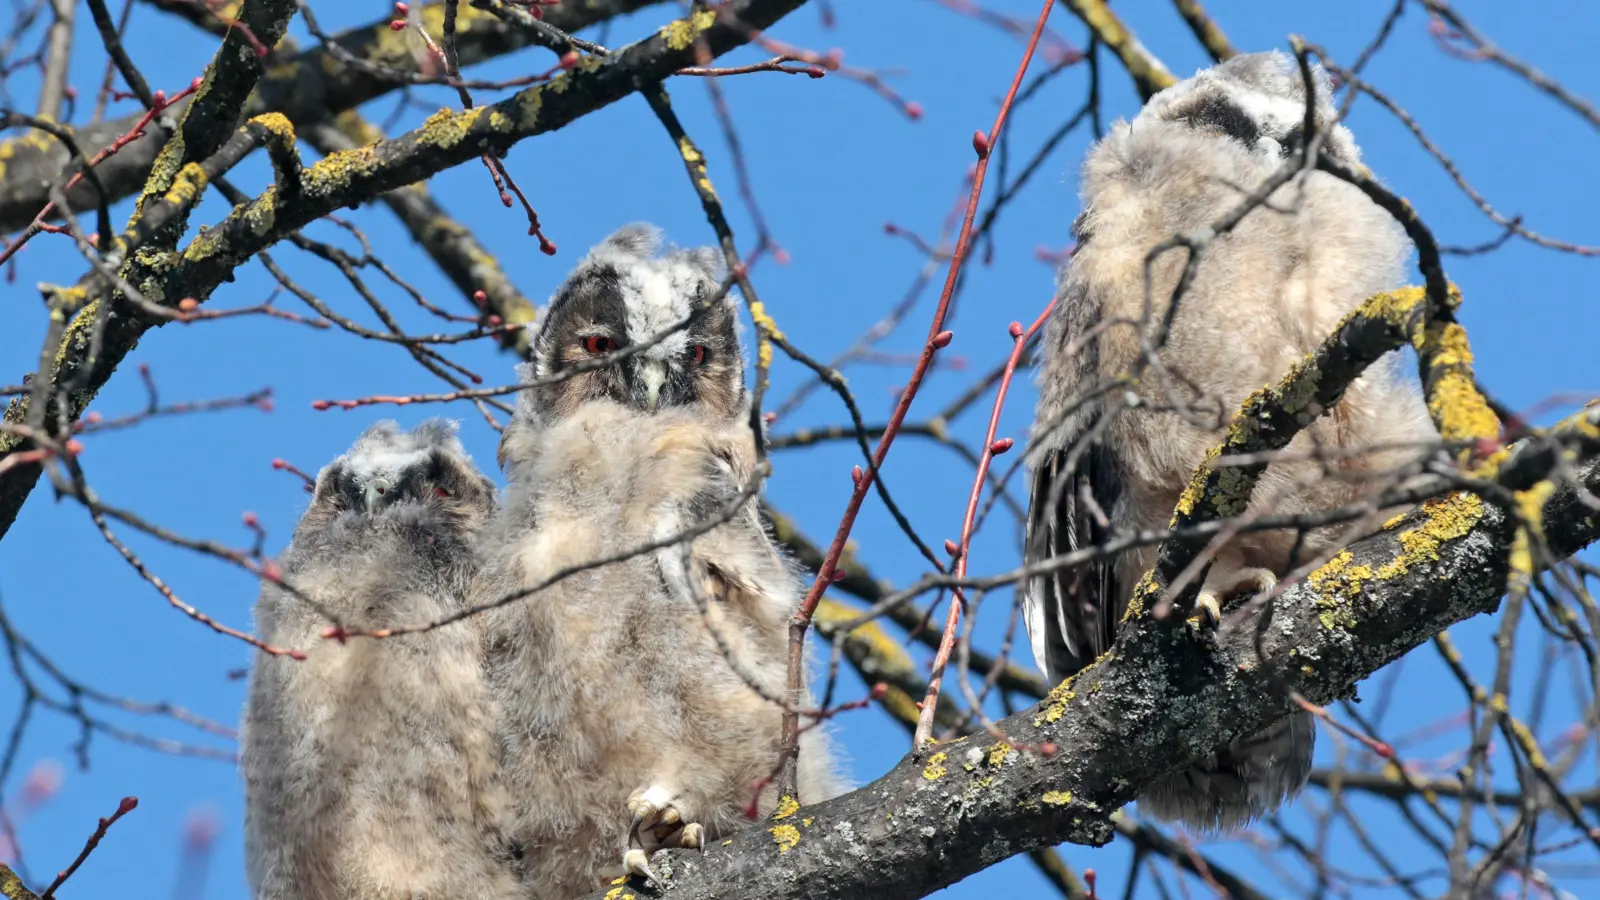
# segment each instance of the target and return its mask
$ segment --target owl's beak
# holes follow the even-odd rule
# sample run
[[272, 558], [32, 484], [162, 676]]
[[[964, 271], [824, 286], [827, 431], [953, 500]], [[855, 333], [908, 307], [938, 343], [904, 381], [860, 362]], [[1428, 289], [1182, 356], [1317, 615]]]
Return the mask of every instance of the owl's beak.
[[390, 480], [379, 477], [368, 481], [364, 488], [364, 497], [365, 507], [367, 511], [375, 510], [385, 503], [394, 486]]
[[638, 377], [644, 386], [647, 409], [654, 411], [658, 408], [660, 400], [660, 391], [667, 377], [666, 365], [663, 361], [654, 359], [646, 359], [641, 362], [638, 371]]

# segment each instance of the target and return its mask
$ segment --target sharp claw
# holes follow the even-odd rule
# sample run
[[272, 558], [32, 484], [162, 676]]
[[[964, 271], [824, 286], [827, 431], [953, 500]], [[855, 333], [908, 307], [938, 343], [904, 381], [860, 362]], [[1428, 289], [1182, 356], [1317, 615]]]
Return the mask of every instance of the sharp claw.
[[1221, 621], [1221, 609], [1219, 601], [1215, 595], [1208, 592], [1202, 592], [1197, 598], [1195, 602], [1196, 611], [1199, 615], [1202, 623], [1207, 626], [1213, 628], [1217, 627]]
[[643, 850], [635, 848], [627, 851], [624, 857], [624, 867], [630, 875], [640, 875], [646, 878], [652, 883], [660, 887], [665, 887], [649, 866], [648, 857]]
[[704, 837], [702, 825], [696, 823], [691, 823], [684, 826], [679, 842], [681, 847], [698, 849], [704, 852]]

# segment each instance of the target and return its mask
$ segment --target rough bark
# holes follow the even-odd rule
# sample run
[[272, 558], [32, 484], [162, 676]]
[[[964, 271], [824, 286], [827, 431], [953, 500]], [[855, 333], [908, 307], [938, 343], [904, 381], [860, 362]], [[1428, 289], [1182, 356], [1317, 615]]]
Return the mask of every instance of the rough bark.
[[[495, 104], [464, 111], [442, 110], [413, 132], [336, 155], [288, 176], [280, 172], [279, 185], [236, 207], [223, 222], [199, 235], [179, 253], [134, 254], [135, 271], [123, 273], [150, 301], [172, 305], [189, 296], [204, 302], [245, 261], [318, 218], [413, 183], [488, 152], [502, 154], [522, 139], [559, 129], [697, 61], [701, 46], [716, 57], [749, 41], [752, 31], [767, 28], [806, 0], [736, 0], [720, 7], [718, 15], [702, 9], [604, 58], [592, 57], [550, 82], [526, 89]], [[91, 297], [65, 331], [52, 380], [64, 385], [92, 358], [94, 363], [68, 401], [67, 422], [75, 422], [123, 359], [150, 327], [161, 323], [120, 302], [115, 304], [98, 355], [92, 353], [90, 335], [102, 296], [110, 303], [109, 284], [85, 289]], [[38, 464], [27, 464], [0, 473], [0, 539], [10, 527], [42, 471]], [[166, 198], [197, 195], [205, 185], [198, 165], [177, 174]], [[6, 411], [5, 421], [19, 423], [29, 417], [27, 398], [17, 398]], [[29, 447], [26, 442], [0, 435], [0, 457]], [[137, 214], [124, 237], [134, 246], [144, 225]], [[161, 208], [163, 198], [154, 198], [146, 209]], [[58, 417], [45, 417], [53, 427]]]
[[[401, 87], [402, 83], [340, 60], [328, 47], [320, 46], [267, 59], [266, 72], [243, 107], [246, 118], [277, 111], [296, 124], [317, 121], [359, 106]], [[69, 157], [59, 143], [40, 133], [31, 132], [0, 143], [0, 233], [23, 229], [48, 203], [48, 189], [58, 182]], [[126, 198], [143, 188], [159, 153], [172, 135], [172, 125], [186, 115], [188, 100], [175, 104], [147, 128], [145, 134], [96, 167], [111, 200]], [[459, 20], [458, 51], [464, 68], [535, 44], [531, 33], [463, 4]], [[336, 37], [340, 49], [359, 60], [404, 71], [416, 69], [402, 38], [390, 30], [388, 17]], [[570, 33], [656, 3], [662, 0], [566, 0], [544, 11], [548, 23]], [[142, 113], [85, 126], [75, 132], [78, 143], [90, 154], [132, 130]], [[94, 190], [85, 183], [68, 194], [75, 210], [94, 207]], [[430, 5], [431, 15], [441, 15], [442, 3]], [[164, 85], [170, 92], [181, 86]]]
[[[1111, 816], [1158, 776], [1194, 761], [1208, 750], [1290, 714], [1286, 686], [1319, 703], [1352, 695], [1358, 682], [1459, 621], [1497, 609], [1507, 581], [1514, 525], [1503, 509], [1463, 492], [1430, 502], [1406, 520], [1353, 546], [1286, 593], [1263, 612], [1258, 634], [1235, 628], [1215, 642], [1196, 636], [1183, 623], [1165, 624], [1147, 618], [1124, 630], [1113, 652], [1052, 691], [1041, 704], [997, 723], [1005, 742], [981, 732], [907, 757], [886, 775], [842, 798], [790, 811], [714, 844], [702, 854], [672, 850], [652, 863], [673, 897], [872, 897], [876, 900], [925, 896], [1008, 857], [1057, 842], [1103, 845], [1117, 833]], [[1600, 537], [1600, 519], [1570, 484], [1554, 492], [1542, 510], [1552, 556], [1563, 559]], [[1585, 490], [1600, 490], [1600, 464], [1591, 440], [1577, 440], [1587, 454], [1578, 469]], [[593, 895], [618, 900], [656, 891], [632, 881]], [[1011, 747], [1055, 745], [1052, 756]], [[1594, 430], [1593, 413], [1580, 427]]]

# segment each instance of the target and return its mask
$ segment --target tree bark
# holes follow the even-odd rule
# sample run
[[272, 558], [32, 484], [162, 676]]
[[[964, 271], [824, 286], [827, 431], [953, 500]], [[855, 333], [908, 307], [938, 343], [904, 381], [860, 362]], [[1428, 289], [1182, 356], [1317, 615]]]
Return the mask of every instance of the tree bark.
[[[1430, 502], [1395, 526], [1354, 545], [1263, 609], [1256, 633], [1234, 628], [1211, 637], [1196, 635], [1187, 624], [1142, 619], [1125, 627], [1112, 653], [1051, 691], [1041, 704], [996, 723], [1005, 741], [982, 732], [909, 755], [883, 777], [843, 797], [778, 816], [710, 845], [704, 853], [665, 851], [652, 864], [674, 898], [871, 897], [875, 900], [922, 897], [1013, 855], [1060, 842], [1102, 845], [1116, 834], [1112, 816], [1144, 786], [1238, 736], [1256, 731], [1292, 712], [1287, 688], [1320, 703], [1353, 695], [1356, 683], [1459, 621], [1497, 609], [1507, 581], [1514, 524], [1504, 510], [1470, 493], [1458, 493]], [[1553, 558], [1565, 558], [1600, 537], [1600, 518], [1569, 483], [1551, 494], [1542, 515]], [[1577, 438], [1586, 455], [1576, 468], [1583, 490], [1600, 491], [1600, 463], [1592, 440]], [[657, 892], [634, 881], [592, 895], [617, 900]], [[1538, 453], [1518, 452], [1505, 465], [1510, 472]], [[1592, 410], [1578, 425], [1594, 432], [1600, 410]]]

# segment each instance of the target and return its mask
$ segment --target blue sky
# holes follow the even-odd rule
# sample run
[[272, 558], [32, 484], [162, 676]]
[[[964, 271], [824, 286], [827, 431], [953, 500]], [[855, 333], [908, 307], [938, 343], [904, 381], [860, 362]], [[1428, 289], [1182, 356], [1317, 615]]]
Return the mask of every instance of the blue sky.
[[[792, 14], [773, 36], [819, 50], [842, 47], [848, 64], [895, 72], [888, 83], [926, 112], [914, 123], [859, 83], [762, 73], [723, 80], [763, 210], [790, 262], [763, 261], [754, 273], [765, 302], [794, 343], [825, 359], [842, 350], [901, 298], [925, 260], [907, 241], [884, 234], [888, 221], [931, 238], [962, 190], [974, 129], [987, 129], [1022, 49], [1013, 38], [925, 0], [834, 3], [838, 26], [825, 31], [814, 8]], [[165, 401], [200, 400], [274, 388], [276, 408], [171, 418], [87, 440], [82, 463], [101, 497], [187, 535], [249, 545], [241, 515], [253, 510], [268, 531], [268, 551], [281, 550], [305, 501], [297, 480], [270, 468], [278, 456], [314, 472], [381, 414], [409, 424], [436, 413], [464, 418], [467, 444], [484, 466], [492, 465], [495, 434], [467, 407], [314, 412], [311, 400], [438, 390], [437, 383], [398, 349], [257, 316], [152, 331], [92, 407], [108, 417], [140, 409], [145, 399], [134, 365], [147, 362]], [[0, 546], [0, 600], [16, 626], [74, 679], [138, 700], [173, 702], [230, 725], [237, 723], [250, 649], [183, 618], [102, 542], [82, 509], [38, 489]], [[27, 730], [6, 795], [12, 798], [35, 765], [62, 765], [60, 790], [21, 826], [26, 863], [40, 883], [74, 856], [93, 827], [126, 794], [141, 800], [71, 882], [64, 896], [159, 895], [175, 891], [186, 822], [211, 817], [217, 830], [206, 887], [185, 897], [242, 898], [241, 789], [232, 765], [166, 755], [96, 735], [85, 772], [75, 762], [76, 723], [42, 712]], [[495, 251], [524, 293], [542, 302], [587, 247], [627, 220], [652, 220], [686, 245], [712, 239], [675, 152], [642, 100], [633, 96], [565, 130], [521, 144], [506, 158], [560, 249], [553, 258], [538, 254], [519, 211], [501, 208], [480, 165], [468, 164], [434, 179], [430, 190]], [[1413, 7], [1367, 75], [1414, 115], [1489, 200], [1543, 234], [1600, 244], [1600, 179], [1592, 127], [1504, 71], [1440, 54]], [[1600, 359], [1593, 351], [1594, 262], [1514, 241], [1494, 255], [1449, 260], [1485, 383], [1514, 409], [1559, 393], [1600, 393]], [[937, 371], [912, 411], [912, 421], [941, 406], [1008, 351], [1007, 323], [1031, 320], [1051, 297], [1051, 271], [1035, 250], [1064, 248], [1077, 207], [1074, 170], [1091, 137], [1085, 128], [1066, 139], [995, 229], [992, 257], [975, 257], [950, 326], [968, 371]], [[1478, 244], [1497, 234], [1392, 117], [1362, 101], [1350, 120], [1371, 167], [1418, 208], [1445, 244]], [[1480, 30], [1580, 94], [1595, 95], [1600, 7], [1570, 2], [1538, 12], [1478, 1], [1461, 7]], [[1297, 32], [1348, 64], [1374, 31], [1389, 3], [1319, 4], [1218, 0], [1206, 4], [1239, 49], [1280, 48]], [[886, 482], [928, 541], [957, 536], [972, 471], [947, 449], [907, 438], [891, 453]], [[36, 358], [43, 322], [34, 282], [72, 283], [84, 268], [65, 240], [43, 235], [19, 256], [15, 281], [0, 288], [0, 382], [15, 382]], [[778, 457], [769, 495], [818, 540], [831, 533], [849, 493], [853, 449], [842, 443]], [[227, 624], [247, 628], [257, 588], [241, 571], [133, 535], [123, 535], [180, 596]], [[152, 84], [174, 92], [201, 71], [216, 41], [141, 5], [127, 45]], [[701, 143], [745, 249], [753, 235], [702, 83], [682, 77], [668, 84], [688, 129]], [[1395, 734], [1462, 708], [1461, 694], [1425, 649], [1408, 662], [1389, 720]], [[461, 310], [461, 300], [381, 206], [347, 214], [406, 278], [442, 306]], [[1011, 121], [1012, 172], [1084, 100], [1087, 67], [1060, 75]], [[1207, 61], [1168, 3], [1115, 4], [1142, 41], [1182, 77]], [[907, 749], [905, 733], [875, 712], [852, 713], [839, 722], [857, 780], [871, 780]], [[873, 500], [854, 534], [875, 574], [902, 585], [924, 573], [913, 550]], [[336, 271], [282, 248], [275, 258], [343, 313], [373, 321]], [[863, 364], [847, 372], [868, 421], [885, 419], [906, 367]], [[948, 890], [954, 898], [1043, 887], [1027, 860], [1011, 860]], [[1008, 569], [1016, 561], [1013, 525], [999, 515], [975, 545], [973, 571]], [[253, 263], [210, 301], [218, 308], [255, 305], [272, 290], [264, 269]], [[1128, 853], [1066, 847], [1071, 863], [1098, 869], [1103, 891], [1121, 893]], [[905, 354], [918, 349], [938, 290], [935, 283], [881, 350]], [[1102, 87], [1107, 118], [1133, 115], [1138, 101], [1121, 69], [1107, 56]], [[224, 748], [227, 743], [163, 721], [106, 713], [107, 721], [153, 735]], [[324, 27], [337, 29], [383, 16], [387, 2], [318, 3]], [[774, 430], [846, 421], [839, 403], [821, 391]], [[1480, 678], [1490, 673], [1492, 621], [1455, 632]], [[494, 384], [511, 381], [511, 360], [482, 345], [455, 355]], [[73, 77], [87, 99], [105, 64], [84, 27]], [[998, 433], [1023, 438], [1034, 392], [1019, 381]], [[512, 78], [549, 65], [534, 52], [473, 72], [483, 78]], [[613, 47], [642, 34], [665, 16], [658, 9], [613, 25], [604, 39]], [[1003, 596], [980, 612], [979, 637], [992, 647], [1006, 620]], [[1374, 805], [1370, 821], [1380, 841], [1403, 850], [1410, 840]], [[781, 400], [804, 379], [799, 367], [780, 361], [771, 397]], [[36, 85], [25, 72], [9, 80], [10, 102], [31, 111]], [[240, 167], [234, 181], [254, 192], [270, 181], [262, 159]], [[982, 436], [987, 397], [953, 431], [972, 442]], [[1264, 873], [1242, 847], [1215, 850], [1244, 874]], [[990, 8], [1032, 21], [1038, 6], [1022, 0], [992, 0]], [[1068, 11], [1057, 9], [1052, 25], [1076, 45], [1085, 33]], [[453, 97], [434, 89], [403, 120], [412, 124]], [[406, 324], [427, 327], [396, 289], [384, 290]], [[19, 691], [0, 687], [0, 723], [13, 720]], [[1416, 751], [1424, 757], [1465, 742], [1455, 732]], [[218, 222], [226, 208], [208, 199], [193, 221]], [[1551, 735], [1572, 719], [1558, 704], [1547, 716]], [[336, 228], [318, 223], [311, 234], [351, 246]], [[391, 98], [366, 111], [377, 120], [394, 108]], [[1336, 742], [1322, 740], [1319, 762], [1331, 761]], [[841, 697], [859, 696], [864, 687], [847, 679]], [[729, 59], [754, 62], [764, 54], [744, 49]], [[1532, 652], [1517, 681], [1532, 684]]]

